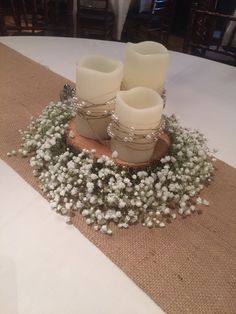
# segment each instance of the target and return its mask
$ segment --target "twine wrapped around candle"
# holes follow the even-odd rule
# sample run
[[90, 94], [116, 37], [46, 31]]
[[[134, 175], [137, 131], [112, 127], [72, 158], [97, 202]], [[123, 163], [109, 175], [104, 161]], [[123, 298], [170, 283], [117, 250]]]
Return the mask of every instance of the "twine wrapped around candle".
[[77, 107], [76, 123], [79, 127], [80, 133], [83, 136], [90, 138], [95, 139], [101, 142], [109, 138], [105, 127], [105, 133], [104, 130], [104, 125], [108, 125], [111, 120], [111, 115], [113, 114], [116, 101], [115, 97], [103, 104], [94, 104], [79, 98], [80, 97], [74, 97], [73, 100]]
[[[109, 125], [107, 130], [110, 137], [115, 139], [120, 142], [129, 143], [141, 144], [142, 146], [144, 140], [148, 143], [150, 143], [157, 142], [162, 134], [163, 134], [165, 127], [165, 120], [163, 116], [162, 117], [160, 123], [156, 128], [148, 129], [139, 129], [132, 127], [128, 127], [120, 123], [118, 118], [113, 114], [112, 117], [112, 121]], [[140, 148], [140, 150], [144, 150], [142, 149]]]
[[78, 99], [78, 97], [76, 97], [77, 107], [77, 114], [82, 117], [89, 119], [99, 119], [105, 117], [111, 116], [113, 112], [116, 99], [114, 98], [110, 100], [103, 104], [94, 104], [81, 99]]
[[139, 129], [132, 127], [128, 127], [120, 123], [118, 118], [113, 114], [112, 117], [112, 121], [109, 125], [107, 130], [108, 134], [111, 138], [111, 150], [119, 152], [119, 158], [128, 162], [139, 162], [152, 161], [153, 157], [154, 150], [156, 143], [164, 132], [165, 128], [165, 120], [163, 116], [158, 126], [154, 128], [148, 129]]

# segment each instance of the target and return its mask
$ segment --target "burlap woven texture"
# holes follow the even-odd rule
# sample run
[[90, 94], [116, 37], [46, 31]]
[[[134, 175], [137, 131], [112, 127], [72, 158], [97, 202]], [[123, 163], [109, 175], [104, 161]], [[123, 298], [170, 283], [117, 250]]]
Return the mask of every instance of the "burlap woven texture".
[[[185, 219], [179, 219], [163, 229], [148, 229], [138, 225], [125, 230], [116, 229], [113, 236], [109, 237], [96, 232], [92, 228], [87, 226], [79, 214], [74, 221], [75, 226], [105, 254], [116, 264], [164, 310], [168, 313], [219, 313], [231, 314], [236, 313], [236, 170], [220, 161], [216, 162], [217, 169], [214, 182], [201, 193], [210, 201], [210, 208], [204, 207], [202, 215], [194, 215]], [[60, 91], [67, 80], [50, 71], [46, 68], [32, 61], [11, 49], [1, 44], [0, 49], [0, 157], [4, 160], [39, 192], [38, 184], [33, 176], [27, 159], [22, 159], [17, 157], [7, 158], [6, 153], [19, 146], [21, 140], [17, 129], [23, 129], [28, 125], [31, 116], [37, 116], [50, 100], [58, 100]]]

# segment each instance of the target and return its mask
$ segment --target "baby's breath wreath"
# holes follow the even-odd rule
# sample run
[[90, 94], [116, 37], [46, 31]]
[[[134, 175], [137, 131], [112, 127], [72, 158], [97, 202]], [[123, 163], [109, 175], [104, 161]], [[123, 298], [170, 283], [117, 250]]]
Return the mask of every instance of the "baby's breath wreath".
[[[196, 211], [196, 206], [200, 204], [209, 205], [209, 203], [198, 196], [205, 184], [211, 182], [214, 169], [211, 152], [206, 145], [206, 138], [198, 131], [185, 128], [180, 125], [175, 116], [166, 117], [166, 132], [170, 135], [172, 143], [169, 155], [164, 157], [157, 164], [150, 166], [144, 170], [140, 170], [119, 166], [113, 160], [104, 155], [98, 159], [94, 158], [95, 151], [83, 150], [79, 155], [72, 152], [66, 143], [66, 134], [69, 121], [76, 115], [76, 109], [72, 101], [55, 103], [51, 102], [37, 119], [32, 121], [26, 131], [21, 131], [23, 143], [18, 151], [21, 156], [30, 158], [30, 164], [33, 169], [33, 174], [39, 178], [40, 186], [50, 202], [51, 208], [66, 216], [69, 223], [77, 211], [84, 216], [87, 224], [93, 225], [94, 229], [106, 234], [112, 234], [112, 222], [122, 228], [127, 228], [134, 223], [141, 223], [149, 228], [156, 227], [165, 227], [166, 223], [176, 219], [177, 215], [186, 216]], [[16, 154], [14, 150], [9, 156]], [[114, 151], [113, 158], [117, 157]]]

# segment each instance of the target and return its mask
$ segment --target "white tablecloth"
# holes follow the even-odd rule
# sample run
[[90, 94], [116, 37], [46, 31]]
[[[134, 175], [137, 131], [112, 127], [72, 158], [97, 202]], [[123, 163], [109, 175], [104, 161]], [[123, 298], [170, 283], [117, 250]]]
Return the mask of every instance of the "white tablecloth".
[[[4, 163], [0, 161], [0, 196], [1, 200], [0, 217], [0, 313], [7, 314], [76, 314], [80, 313], [87, 314], [91, 313], [102, 314], [126, 314], [161, 313], [161, 309], [119, 269], [107, 258], [76, 229], [67, 225], [62, 217], [51, 211], [46, 200]], [[236, 128], [236, 68], [191, 56], [178, 53], [171, 53], [171, 63], [167, 83], [167, 100], [166, 113], [176, 113], [184, 125], [197, 128], [203, 131], [209, 139], [210, 146], [220, 149], [217, 156], [232, 165], [236, 167], [236, 144], [235, 140]], [[122, 60], [124, 56], [124, 44], [118, 43], [67, 38], [11, 37], [1, 37], [0, 41], [17, 50], [32, 59], [46, 66], [71, 80], [75, 80], [75, 64], [81, 56], [91, 53], [98, 53]]]

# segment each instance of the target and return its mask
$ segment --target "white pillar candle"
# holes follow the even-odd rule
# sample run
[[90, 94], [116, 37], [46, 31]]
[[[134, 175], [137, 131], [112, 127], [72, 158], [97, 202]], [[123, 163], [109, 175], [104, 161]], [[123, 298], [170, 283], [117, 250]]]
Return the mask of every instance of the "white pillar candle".
[[155, 90], [161, 94], [163, 91], [164, 83], [166, 78], [167, 70], [169, 62], [169, 53], [167, 49], [161, 44], [156, 42], [148, 41], [137, 43], [138, 44], [129, 43], [127, 44], [126, 51], [124, 69], [124, 76], [123, 83], [125, 89], [128, 89], [139, 86], [143, 86], [148, 87]]
[[[118, 152], [118, 158], [132, 163], [137, 163], [149, 161], [152, 158], [156, 143], [153, 141], [147, 140], [145, 136], [149, 133], [147, 130], [151, 131], [159, 126], [162, 115], [163, 104], [163, 100], [159, 94], [150, 88], [142, 87], [137, 87], [130, 90], [118, 92], [116, 102], [115, 113], [121, 126], [125, 126], [127, 128], [134, 128], [136, 134], [142, 135], [144, 137], [138, 143], [134, 141], [131, 142], [116, 140], [116, 136], [123, 136], [122, 131], [118, 130], [115, 131], [115, 136], [111, 141], [111, 149]], [[129, 137], [128, 133], [126, 137]]]
[[[79, 99], [84, 100], [92, 104], [99, 106], [86, 109], [92, 113], [90, 114], [108, 112], [114, 109], [114, 105], [108, 104], [104, 104], [116, 96], [117, 93], [120, 89], [121, 82], [123, 75], [123, 65], [121, 62], [103, 57], [94, 55], [95, 56], [88, 56], [81, 59], [77, 67], [76, 76], [76, 92]], [[77, 115], [76, 120], [78, 133], [83, 136], [97, 140], [104, 140], [109, 138], [107, 131], [107, 127], [111, 120], [110, 115], [95, 119], [94, 119]]]
[[117, 93], [116, 103], [115, 110], [115, 114], [119, 120], [120, 123], [127, 127], [133, 127], [140, 130], [156, 128], [159, 124], [161, 119], [163, 106], [163, 100], [159, 94], [153, 90], [149, 88], [143, 87], [138, 87], [125, 91], [121, 91]]
[[95, 104], [103, 104], [116, 96], [117, 91], [120, 90], [120, 87], [123, 74], [123, 64], [119, 61], [103, 57], [103, 56], [94, 55], [92, 56], [88, 56], [81, 59], [77, 67], [76, 76], [76, 88], [77, 96], [82, 99]]

